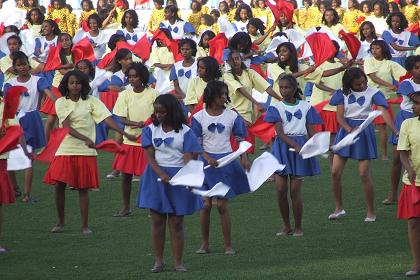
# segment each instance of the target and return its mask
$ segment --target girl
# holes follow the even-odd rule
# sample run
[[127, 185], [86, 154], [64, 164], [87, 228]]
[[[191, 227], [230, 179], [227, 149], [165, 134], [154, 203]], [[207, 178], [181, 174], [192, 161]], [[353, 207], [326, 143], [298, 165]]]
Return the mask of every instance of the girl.
[[302, 4], [303, 4], [303, 8], [298, 10], [297, 11], [298, 22], [297, 22], [299, 27], [304, 28], [305, 28], [305, 24], [307, 20], [307, 16], [309, 7], [311, 7], [312, 3], [312, 1], [310, 0], [304, 0]]
[[119, 30], [115, 33], [125, 36], [126, 41], [131, 44], [135, 44], [143, 35], [141, 31], [137, 30], [136, 30], [138, 26], [139, 22], [138, 16], [135, 10], [127, 10], [124, 14], [124, 15], [121, 22], [122, 30]]
[[[61, 32], [56, 22], [50, 19], [46, 19], [42, 24], [41, 33], [41, 37], [35, 38], [35, 46], [34, 55], [37, 60], [41, 63], [45, 63], [48, 56], [49, 49], [50, 45], [57, 46], [58, 36]], [[51, 84], [52, 82], [52, 75], [51, 77]]]
[[[119, 94], [113, 113], [120, 118], [122, 124], [125, 126], [124, 131], [129, 134], [134, 135], [137, 139], [141, 134], [141, 128], [143, 128], [145, 122], [153, 112], [153, 104], [158, 94], [155, 90], [148, 87], [149, 75], [148, 69], [142, 63], [133, 63], [127, 69], [126, 74], [128, 81], [132, 88], [126, 89]], [[113, 217], [125, 217], [131, 215], [130, 199], [131, 193], [131, 186], [133, 175], [138, 176], [142, 175], [146, 166], [147, 162], [146, 156], [143, 149], [139, 143], [135, 141], [131, 141], [125, 137], [124, 138], [122, 146], [125, 152], [116, 154], [112, 169], [122, 172], [122, 182], [123, 208], [116, 213]]]
[[[193, 115], [191, 128], [202, 143], [203, 152], [202, 157], [205, 165], [210, 165], [212, 168], [205, 170], [205, 182], [203, 188], [210, 189], [220, 182], [224, 183], [230, 187], [230, 191], [223, 197], [217, 197], [217, 205], [218, 211], [221, 217], [222, 230], [224, 239], [224, 248], [225, 254], [231, 255], [235, 254], [231, 241], [231, 225], [227, 199], [230, 199], [237, 195], [249, 192], [249, 185], [243, 168], [249, 169], [246, 152], [241, 157], [242, 168], [239, 161], [235, 161], [221, 168], [216, 168], [218, 165], [217, 160], [232, 152], [230, 141], [231, 134], [241, 142], [247, 135], [246, 128], [242, 118], [234, 111], [230, 109], [226, 109], [225, 105], [230, 102], [227, 85], [220, 81], [210, 81], [204, 90], [203, 99], [206, 108]], [[209, 242], [210, 220], [212, 205], [212, 198], [203, 198], [204, 202], [204, 209], [200, 212], [202, 244], [196, 252], [198, 254], [205, 254], [209, 252]]]
[[[44, 94], [52, 96], [49, 86], [44, 78], [34, 76], [30, 74], [30, 66], [28, 58], [23, 52], [19, 51], [14, 53], [13, 58], [13, 66], [17, 74], [15, 78], [10, 79], [4, 86], [5, 91], [12, 86], [23, 86], [29, 91], [23, 94], [20, 98], [17, 117], [24, 131], [27, 148], [29, 153], [36, 149], [42, 148], [46, 143], [43, 124], [38, 110], [40, 102]], [[9, 152], [8, 169], [10, 178], [15, 189], [18, 189], [15, 171], [20, 170], [24, 170], [24, 195], [22, 199], [23, 202], [34, 202], [31, 195], [33, 171], [32, 161], [23, 155], [22, 149], [20, 148]]]
[[390, 29], [384, 31], [382, 35], [383, 40], [389, 45], [392, 51], [392, 60], [398, 63], [404, 67], [405, 65], [405, 60], [407, 55], [407, 51], [415, 50], [420, 43], [418, 36], [408, 31], [403, 31], [408, 27], [408, 23], [404, 15], [400, 12], [392, 12], [388, 17], [386, 21]]
[[91, 0], [82, 0], [81, 3], [82, 11], [80, 15], [79, 22], [79, 27], [83, 27], [83, 22], [87, 22], [88, 17], [93, 14], [97, 12], [96, 11]]
[[232, 24], [236, 31], [242, 32], [246, 32], [246, 28], [249, 20], [253, 17], [251, 8], [247, 5], [245, 4], [241, 4], [236, 11], [235, 15], [234, 20]]
[[[375, 104], [382, 113], [387, 125], [396, 133], [397, 132], [393, 125], [389, 114], [387, 110], [388, 105], [382, 92], [378, 91], [376, 88], [372, 88], [367, 85], [367, 77], [361, 69], [357, 68], [349, 68], [344, 74], [342, 79], [343, 89], [336, 91], [330, 101], [330, 105], [337, 106], [337, 120], [340, 126], [334, 144], [338, 143], [349, 133], [361, 124], [372, 110], [372, 105]], [[329, 215], [328, 219], [333, 220], [344, 216], [346, 212], [343, 207], [342, 198], [342, 183], [341, 178], [347, 159], [352, 158], [358, 160], [359, 170], [359, 174], [363, 185], [367, 207], [366, 223], [375, 222], [376, 218], [374, 207], [374, 193], [373, 184], [370, 172], [370, 160], [377, 158], [375, 133], [373, 125], [370, 125], [358, 135], [359, 139], [355, 144], [345, 147], [338, 151], [334, 152], [332, 171], [332, 189], [334, 194], [336, 207], [334, 212]]]
[[232, 108], [236, 110], [244, 119], [247, 127], [248, 127], [253, 123], [252, 116], [254, 106], [257, 111], [261, 111], [262, 109], [257, 101], [251, 95], [252, 90], [255, 89], [259, 92], [266, 92], [270, 95], [280, 101], [281, 97], [276, 93], [265, 79], [252, 69], [248, 69], [242, 61], [241, 54], [237, 51], [231, 51], [229, 55], [228, 62], [231, 68], [231, 70], [223, 75], [223, 79], [229, 88], [229, 94], [232, 100]]
[[217, 35], [219, 33], [219, 29], [220, 29], [219, 25], [218, 20], [220, 17], [221, 16], [219, 11], [215, 9], [214, 9], [210, 12], [210, 16], [211, 16], [213, 20], [212, 29]]
[[361, 45], [357, 58], [357, 63], [361, 66], [359, 67], [363, 67], [364, 62], [367, 58], [372, 56], [370, 49], [370, 46], [373, 41], [377, 39], [377, 35], [376, 34], [374, 25], [370, 22], [366, 21], [361, 24], [360, 29], [360, 37]]
[[322, 20], [323, 25], [329, 29], [332, 33], [338, 37], [341, 30], [344, 30], [344, 26], [340, 23], [339, 22], [340, 19], [338, 14], [336, 10], [332, 8], [327, 8], [329, 9], [326, 9], [323, 15]]
[[417, 4], [418, 0], [405, 0], [406, 4], [407, 5], [402, 8], [402, 11], [407, 20], [409, 25], [415, 24], [420, 20], [419, 9], [418, 5]]
[[264, 0], [258, 0], [257, 3], [257, 7], [252, 11], [253, 13], [253, 17], [258, 18], [263, 22], [266, 27], [267, 27], [265, 31], [267, 31], [268, 32], [270, 27], [273, 25], [272, 14], [271, 10], [266, 6], [266, 1]]
[[99, 100], [93, 97], [88, 95], [90, 90], [88, 79], [86, 75], [76, 70], [72, 70], [64, 75], [64, 77], [59, 86], [59, 89], [63, 97], [59, 98], [55, 104], [60, 126], [68, 129], [69, 133], [63, 140], [58, 149], [53, 160], [47, 170], [44, 179], [45, 184], [55, 185], [55, 198], [58, 220], [56, 224], [50, 232], [57, 233], [62, 231], [64, 227], [65, 186], [68, 185], [79, 192], [80, 209], [81, 215], [82, 233], [86, 235], [92, 233], [88, 225], [89, 198], [88, 193], [88, 189], [98, 189], [98, 174], [95, 145], [95, 124], [103, 121], [114, 130], [124, 135], [129, 139], [135, 141], [135, 137], [123, 131], [111, 118], [111, 114]]
[[69, 12], [67, 8], [66, 9], [66, 5], [65, 1], [61, 0], [52, 0], [51, 3], [52, 8], [48, 11], [48, 15], [47, 18], [57, 22], [58, 28], [59, 28], [61, 32], [70, 33], [71, 33], [69, 21]]
[[[400, 77], [406, 74], [406, 70], [396, 62], [392, 61], [390, 51], [385, 41], [381, 40], [376, 40], [371, 43], [370, 49], [372, 57], [366, 59], [364, 63], [364, 70], [369, 79], [368, 83], [370, 87], [375, 87], [383, 93], [388, 100], [391, 94], [397, 90], [397, 86], [394, 85], [394, 81], [399, 81]], [[387, 160], [387, 133], [384, 119], [380, 117], [375, 120], [374, 124], [376, 124], [380, 132], [381, 154], [383, 160]], [[391, 108], [388, 111], [392, 118], [393, 114]]]
[[258, 18], [251, 18], [248, 23], [247, 25], [247, 29], [248, 33], [250, 36], [253, 44], [257, 45], [261, 51], [264, 51], [268, 46], [271, 40], [267, 39], [271, 32], [273, 32], [276, 28], [276, 26], [272, 26], [268, 31], [269, 32], [265, 32], [265, 27], [263, 21], [262, 21]]
[[346, 11], [347, 10], [340, 6], [342, 5], [341, 0], [332, 0], [331, 3], [331, 8], [335, 10], [337, 13], [339, 17], [339, 22], [342, 22], [343, 20], [344, 15]]
[[420, 275], [420, 211], [418, 202], [420, 197], [420, 182], [419, 177], [420, 169], [418, 157], [420, 153], [418, 149], [420, 140], [419, 138], [420, 120], [420, 92], [416, 91], [411, 97], [413, 104], [413, 111], [415, 118], [406, 119], [402, 124], [397, 149], [400, 151], [401, 161], [405, 169], [403, 180], [403, 188], [400, 195], [398, 205], [398, 211], [397, 215], [399, 219], [408, 219], [408, 234], [410, 247], [413, 257], [413, 264], [411, 270], [404, 274], [408, 277], [416, 276]]
[[386, 3], [380, 0], [377, 0], [373, 2], [373, 14], [367, 17], [365, 21], [370, 21], [375, 27], [376, 33], [377, 31], [377, 35], [379, 38], [386, 29], [387, 24], [386, 22], [386, 18], [388, 13], [387, 8], [384, 3]]
[[168, 5], [170, 6], [166, 6], [164, 10], [165, 20], [160, 23], [159, 28], [164, 28], [168, 29], [171, 33], [173, 39], [179, 39], [196, 33], [196, 31], [193, 26], [188, 22], [183, 21], [178, 15], [178, 9], [177, 7], [173, 5]]
[[38, 37], [41, 32], [42, 26], [43, 21], [44, 23], [44, 16], [40, 9], [38, 8], [33, 8], [28, 11], [26, 19], [27, 21], [26, 25], [31, 31], [34, 37]]
[[[313, 125], [322, 123], [320, 117], [313, 107], [306, 102], [301, 100], [302, 93], [295, 78], [291, 75], [286, 75], [280, 78], [279, 84], [280, 92], [283, 97], [282, 101], [273, 106], [270, 106], [264, 119], [265, 122], [275, 123], [277, 136], [272, 147], [272, 153], [278, 159], [281, 164], [285, 164], [286, 168], [280, 172], [275, 172], [275, 178], [277, 190], [278, 203], [283, 220], [284, 225], [282, 230], [275, 235], [279, 236], [292, 235], [298, 237], [303, 235], [302, 224], [302, 218], [303, 204], [300, 190], [305, 176], [314, 176], [320, 174], [320, 169], [319, 164], [316, 158], [303, 159], [298, 153], [304, 144], [314, 133]], [[290, 189], [294, 219], [295, 219], [295, 226], [293, 230], [289, 218], [289, 204], [287, 196], [288, 192], [288, 177], [290, 177]], [[292, 147], [295, 151], [289, 151]]]
[[183, 103], [189, 107], [190, 112], [192, 112], [197, 104], [198, 104], [203, 92], [206, 87], [208, 82], [215, 80], [219, 80], [222, 76], [219, 64], [215, 58], [208, 56], [198, 59], [197, 64], [197, 71], [198, 77], [193, 78], [189, 81], [187, 89], [186, 96]]
[[[413, 113], [413, 105], [410, 98], [411, 94], [420, 91], [420, 56], [409, 56], [406, 61], [406, 69], [413, 77], [402, 82], [398, 87], [397, 94], [401, 94], [403, 100], [400, 106], [400, 110], [397, 114], [394, 121], [394, 125], [398, 131], [399, 130], [403, 121], [414, 116]], [[397, 148], [398, 140], [398, 136], [392, 133], [391, 139], [391, 143], [393, 146], [392, 160], [391, 177], [391, 191], [388, 198], [381, 202], [386, 205], [394, 204], [397, 199], [397, 194], [401, 173], [401, 167], [400, 154]]]
[[183, 60], [176, 63], [172, 65], [170, 74], [169, 78], [173, 83], [177, 99], [181, 100], [185, 98], [188, 87], [189, 81], [197, 76], [197, 65], [195, 57], [197, 51], [197, 47], [195, 41], [188, 39], [183, 39], [179, 41], [179, 49], [182, 56]]
[[214, 21], [212, 16], [207, 14], [203, 14], [201, 17], [201, 19], [200, 24], [196, 30], [197, 30], [197, 34], [201, 34], [207, 30], [212, 30], [212, 29], [214, 26]]
[[304, 25], [304, 29], [308, 29], [319, 26], [321, 23], [323, 13], [320, 12], [318, 5], [318, 0], [312, 0], [312, 4], [308, 9], [306, 15], [307, 20], [306, 21]]
[[105, 52], [105, 48], [106, 48], [103, 31], [101, 29], [103, 25], [102, 26], [102, 21], [98, 14], [92, 14], [88, 17], [87, 24], [88, 22], [89, 31], [85, 32], [80, 39], [87, 37], [92, 45], [93, 46], [96, 59], [99, 60], [101, 59]]
[[230, 21], [230, 22], [234, 20], [233, 19], [231, 12], [230, 7], [226, 1], [221, 1], [219, 4], [219, 11], [221, 15], [221, 17], [224, 17]]
[[24, 0], [23, 2], [25, 7], [27, 10], [31, 10], [31, 9], [39, 7], [39, 5], [38, 0]]
[[164, 268], [163, 254], [165, 241], [166, 224], [168, 220], [170, 230], [175, 271], [180, 272], [187, 271], [182, 262], [184, 243], [183, 216], [192, 214], [202, 208], [202, 203], [199, 197], [194, 195], [182, 186], [173, 186], [168, 183], [173, 176], [193, 157], [193, 153], [201, 153], [201, 148], [195, 135], [185, 124], [185, 119], [181, 108], [176, 98], [170, 94], [165, 94], [157, 97], [154, 103], [154, 112], [152, 116], [153, 123], [142, 130], [142, 146], [146, 151], [148, 163], [141, 184], [137, 207], [150, 209], [152, 220], [152, 234], [155, 256], [155, 263], [151, 271], [155, 273], [162, 272]]
[[197, 47], [197, 51], [196, 58], [204, 57], [209, 56], [209, 47], [208, 42], [216, 36], [214, 32], [210, 30], [207, 30], [202, 33]]
[[195, 30], [199, 30], [198, 29], [201, 23], [201, 17], [203, 14], [201, 11], [202, 6], [201, 5], [198, 1], [194, 0], [192, 0], [190, 5], [191, 13], [188, 15], [186, 20], [193, 26]]
[[153, 1], [154, 5], [154, 8], [150, 17], [148, 24], [148, 32], [149, 34], [153, 34], [159, 27], [161, 22], [165, 19], [163, 6], [164, 4], [164, 0], [155, 0]]
[[207, 6], [206, 5], [208, 1], [209, 0], [197, 0], [197, 1], [201, 6], [201, 12], [204, 14], [210, 14], [210, 8]]
[[372, 12], [372, 8], [370, 2], [370, 1], [365, 0], [367, 1], [362, 1], [360, 7], [361, 5], [361, 11], [366, 18], [370, 16], [371, 16]]
[[86, 59], [82, 59], [77, 62], [75, 66], [75, 69], [80, 71], [89, 77], [89, 84], [91, 87], [91, 95], [97, 98], [99, 98], [99, 93], [97, 88], [93, 88], [92, 86], [93, 84], [92, 83], [95, 77], [95, 68], [92, 63], [88, 60]]
[[359, 29], [359, 25], [358, 20], [362, 15], [362, 13], [359, 9], [359, 3], [355, 0], [349, 0], [348, 3], [348, 11], [345, 12], [343, 16], [342, 22], [345, 29], [352, 33], [356, 34]]

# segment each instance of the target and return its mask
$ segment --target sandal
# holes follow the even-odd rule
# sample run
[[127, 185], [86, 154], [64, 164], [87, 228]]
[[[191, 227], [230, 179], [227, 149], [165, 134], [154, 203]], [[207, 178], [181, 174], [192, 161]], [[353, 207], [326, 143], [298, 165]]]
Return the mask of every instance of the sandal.
[[113, 215], [113, 217], [128, 217], [132, 216], [132, 212], [130, 211], [126, 212], [118, 212]]
[[397, 201], [393, 200], [390, 200], [387, 198], [381, 202], [383, 203], [381, 204], [386, 205], [393, 205], [397, 204]]
[[59, 224], [55, 225], [51, 230], [51, 233], [59, 233], [63, 231], [64, 225], [57, 225]]
[[164, 271], [165, 265], [166, 264], [162, 263], [159, 265], [156, 264], [152, 267], [151, 272], [154, 273], [159, 273]]
[[14, 188], [15, 197], [19, 197], [23, 194], [22, 193], [20, 189], [18, 185], [16, 188]]
[[30, 193], [24, 193], [23, 195], [22, 202], [27, 203], [33, 203], [37, 202], [31, 195]]
[[176, 266], [175, 269], [176, 272], [187, 272], [187, 270], [184, 265], [178, 265], [180, 266]]

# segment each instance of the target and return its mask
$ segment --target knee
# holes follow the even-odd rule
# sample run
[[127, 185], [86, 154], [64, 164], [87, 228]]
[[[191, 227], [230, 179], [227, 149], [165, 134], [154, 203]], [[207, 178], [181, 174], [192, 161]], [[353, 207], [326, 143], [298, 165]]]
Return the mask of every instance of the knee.
[[282, 200], [286, 200], [285, 199], [287, 200], [288, 191], [287, 188], [278, 188], [277, 190], [278, 198]]
[[333, 169], [331, 172], [332, 180], [336, 180], [335, 181], [341, 180], [342, 171], [341, 170]]
[[207, 212], [211, 212], [212, 207], [212, 203], [211, 199], [209, 200], [210, 199], [206, 199], [206, 202], [205, 200], [203, 210]]
[[367, 183], [371, 181], [370, 175], [369, 171], [363, 171], [359, 173], [360, 178], [363, 183]]
[[300, 190], [291, 190], [290, 197], [291, 195], [291, 200], [296, 201], [294, 200], [299, 200], [301, 197]]
[[177, 218], [173, 218], [172, 222], [171, 222], [173, 230], [178, 233], [183, 231], [183, 224], [182, 219]]

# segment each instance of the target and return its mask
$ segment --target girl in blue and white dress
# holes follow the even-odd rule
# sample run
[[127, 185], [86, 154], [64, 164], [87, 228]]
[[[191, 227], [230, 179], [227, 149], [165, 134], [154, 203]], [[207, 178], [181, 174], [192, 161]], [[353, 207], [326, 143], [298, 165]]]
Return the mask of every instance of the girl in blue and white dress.
[[184, 113], [188, 116], [188, 107], [185, 106], [182, 100], [186, 97], [186, 93], [188, 88], [189, 81], [197, 76], [197, 62], [194, 57], [195, 57], [197, 50], [197, 46], [195, 42], [191, 39], [181, 39], [179, 42], [179, 49], [182, 56], [183, 60], [176, 63], [172, 65], [169, 77], [169, 79], [173, 84], [176, 96], [181, 103]]
[[407, 20], [403, 13], [399, 12], [392, 12], [388, 17], [386, 21], [390, 29], [383, 31], [382, 38], [390, 47], [392, 55], [392, 61], [398, 62], [401, 66], [405, 67], [405, 62], [407, 54], [407, 51], [414, 51], [420, 43], [418, 35], [405, 30], [408, 26]]
[[[221, 217], [222, 230], [224, 238], [224, 246], [225, 254], [235, 254], [231, 241], [231, 226], [227, 200], [232, 198], [237, 195], [250, 192], [248, 181], [245, 173], [243, 167], [248, 169], [248, 160], [245, 152], [241, 157], [241, 161], [235, 161], [221, 168], [217, 168], [218, 165], [217, 160], [232, 152], [230, 137], [233, 134], [238, 141], [242, 141], [247, 135], [247, 133], [244, 121], [238, 113], [230, 109], [226, 109], [225, 105], [230, 102], [228, 86], [223, 81], [210, 81], [204, 90], [203, 101], [206, 105], [204, 109], [193, 115], [191, 128], [202, 142], [203, 149], [202, 158], [205, 165], [209, 165], [212, 167], [205, 170], [205, 182], [203, 188], [210, 189], [220, 182], [225, 184], [231, 188], [225, 197], [218, 197], [217, 202], [217, 207]], [[201, 254], [205, 254], [209, 252], [209, 240], [210, 220], [212, 205], [212, 198], [204, 198], [205, 207], [200, 213], [202, 245], [195, 253]]]
[[249, 20], [253, 17], [251, 8], [246, 4], [241, 4], [237, 9], [235, 13], [234, 20], [232, 24], [235, 30], [239, 32], [247, 32], [247, 27]]
[[173, 5], [165, 6], [164, 13], [165, 20], [160, 23], [159, 28], [163, 28], [168, 29], [171, 33], [173, 39], [179, 39], [190, 36], [196, 33], [196, 31], [190, 23], [183, 20], [178, 16], [178, 10], [177, 6]]
[[[367, 87], [367, 77], [363, 71], [359, 68], [350, 68], [345, 71], [342, 79], [343, 83], [343, 89], [335, 92], [330, 101], [330, 105], [337, 106], [337, 118], [340, 128], [336, 136], [334, 145], [339, 142], [362, 123], [372, 111], [372, 105], [376, 105], [377, 109], [381, 111], [386, 124], [396, 133], [397, 133], [387, 109], [388, 105], [383, 93], [375, 88]], [[359, 139], [356, 143], [334, 152], [332, 168], [332, 189], [334, 194], [336, 207], [334, 212], [327, 218], [331, 220], [337, 219], [345, 215], [346, 213], [343, 207], [342, 196], [342, 182], [341, 178], [347, 159], [354, 159], [359, 161], [359, 173], [364, 189], [367, 208], [367, 214], [364, 221], [368, 223], [376, 220], [374, 205], [374, 188], [370, 172], [370, 160], [377, 158], [377, 149], [374, 128], [372, 123], [358, 135]]]
[[79, 30], [74, 37], [73, 42], [77, 43], [81, 40], [86, 37], [88, 38], [93, 47], [96, 60], [100, 60], [105, 53], [106, 49], [106, 44], [108, 41], [108, 35], [102, 30], [103, 24], [102, 26], [102, 21], [98, 14], [95, 13], [90, 15], [87, 20], [87, 24], [90, 30], [86, 32], [82, 29]]
[[[291, 75], [285, 75], [279, 79], [279, 89], [282, 96], [283, 100], [268, 108], [264, 121], [276, 124], [275, 125], [277, 136], [272, 146], [272, 154], [278, 159], [280, 163], [286, 166], [283, 170], [275, 173], [275, 178], [277, 189], [278, 202], [284, 225], [282, 230], [275, 235], [280, 236], [285, 236], [293, 234], [293, 236], [303, 236], [302, 223], [302, 218], [303, 204], [300, 192], [304, 177], [318, 175], [320, 172], [319, 164], [316, 158], [303, 159], [299, 152], [302, 147], [305, 143], [314, 133], [314, 125], [322, 124], [322, 120], [314, 108], [307, 102], [301, 100], [302, 91], [300, 89], [297, 80]], [[289, 216], [289, 204], [287, 196], [288, 190], [288, 176], [290, 179], [290, 189], [293, 212], [295, 223], [294, 229], [292, 229]], [[291, 147], [295, 151], [290, 151]]]
[[116, 31], [116, 34], [119, 34], [124, 36], [126, 40], [129, 44], [134, 45], [138, 40], [142, 38], [145, 33], [138, 29], [139, 20], [136, 11], [132, 10], [127, 10], [124, 14], [121, 21], [121, 25], [122, 29]]
[[141, 142], [146, 152], [148, 163], [142, 180], [137, 203], [137, 207], [150, 209], [152, 220], [152, 236], [155, 254], [155, 263], [152, 272], [162, 272], [164, 268], [163, 255], [165, 240], [166, 225], [168, 221], [172, 241], [173, 259], [176, 271], [182, 272], [187, 271], [182, 262], [184, 238], [183, 216], [192, 214], [202, 208], [202, 203], [200, 198], [189, 191], [183, 186], [173, 186], [169, 184], [170, 179], [193, 157], [193, 153], [200, 153], [202, 149], [193, 131], [185, 125], [186, 120], [177, 99], [172, 94], [165, 94], [157, 97], [154, 103], [154, 112], [152, 116], [153, 124], [143, 128]]
[[[396, 93], [401, 95], [403, 100], [400, 106], [400, 110], [395, 117], [394, 124], [395, 128], [399, 131], [404, 120], [414, 117], [413, 110], [413, 103], [409, 96], [414, 93], [420, 91], [420, 55], [415, 56], [409, 56], [406, 60], [406, 69], [413, 77], [405, 80], [400, 83]], [[392, 133], [390, 141], [393, 146], [393, 150], [391, 174], [391, 191], [388, 198], [381, 202], [386, 205], [394, 204], [397, 202], [398, 198], [397, 194], [401, 176], [402, 165], [400, 159], [400, 154], [397, 149], [398, 139], [398, 135]]]
[[[28, 57], [23, 52], [19, 51], [14, 53], [13, 62], [13, 66], [17, 73], [17, 77], [11, 79], [5, 84], [4, 88], [5, 92], [12, 86], [24, 86], [28, 91], [20, 96], [19, 104], [17, 117], [23, 130], [28, 150], [30, 152], [45, 146], [46, 142], [43, 123], [39, 111], [39, 105], [44, 93], [52, 97], [52, 93], [50, 90], [50, 86], [44, 78], [31, 75]], [[10, 177], [15, 188], [17, 188], [17, 184], [15, 171], [21, 170], [25, 170], [24, 196], [22, 202], [30, 202], [31, 198], [32, 178], [33, 174], [32, 161], [25, 156], [21, 148], [17, 148], [9, 153], [8, 164], [8, 169]]]

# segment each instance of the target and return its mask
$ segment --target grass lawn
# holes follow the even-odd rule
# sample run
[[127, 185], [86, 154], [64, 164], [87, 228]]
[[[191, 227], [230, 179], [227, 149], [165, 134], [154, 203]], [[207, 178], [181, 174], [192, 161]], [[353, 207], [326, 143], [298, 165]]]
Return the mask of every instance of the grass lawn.
[[[151, 247], [150, 224], [147, 211], [133, 208], [134, 216], [127, 218], [115, 218], [111, 216], [121, 207], [120, 181], [108, 181], [104, 179], [112, 164], [112, 154], [101, 154], [98, 159], [101, 182], [100, 192], [91, 192], [90, 226], [94, 233], [85, 239], [80, 232], [79, 206], [77, 192], [67, 191], [66, 226], [64, 233], [53, 234], [49, 232], [57, 219], [52, 188], [43, 184], [42, 179], [46, 166], [36, 162], [33, 193], [38, 202], [34, 204], [24, 204], [19, 201], [14, 205], [4, 206], [3, 242], [11, 251], [0, 256], [0, 279], [166, 279], [323, 279], [404, 279], [404, 272], [410, 269], [411, 257], [408, 245], [406, 221], [397, 221], [396, 216], [396, 206], [384, 206], [380, 203], [388, 194], [390, 161], [375, 160], [372, 166], [376, 192], [377, 223], [363, 224], [366, 213], [364, 199], [356, 162], [350, 161], [344, 173], [344, 203], [348, 215], [342, 220], [333, 223], [326, 218], [335, 207], [330, 189], [330, 176], [326, 159], [320, 159], [323, 173], [319, 176], [305, 179], [303, 187], [304, 205], [303, 228], [305, 233], [303, 237], [276, 237], [275, 233], [281, 228], [281, 220], [277, 204], [274, 184], [267, 184], [255, 193], [236, 197], [230, 204], [233, 243], [238, 255], [226, 257], [223, 253], [223, 242], [218, 214], [216, 208], [212, 215], [210, 254], [202, 256], [194, 253], [200, 244], [199, 223], [199, 213], [185, 218], [186, 241], [184, 255], [184, 262], [189, 271], [183, 274], [174, 273], [171, 258], [170, 244], [167, 240], [165, 256], [168, 272], [152, 275], [149, 271], [153, 264], [153, 252]], [[136, 198], [139, 184], [133, 183], [133, 204]]]

